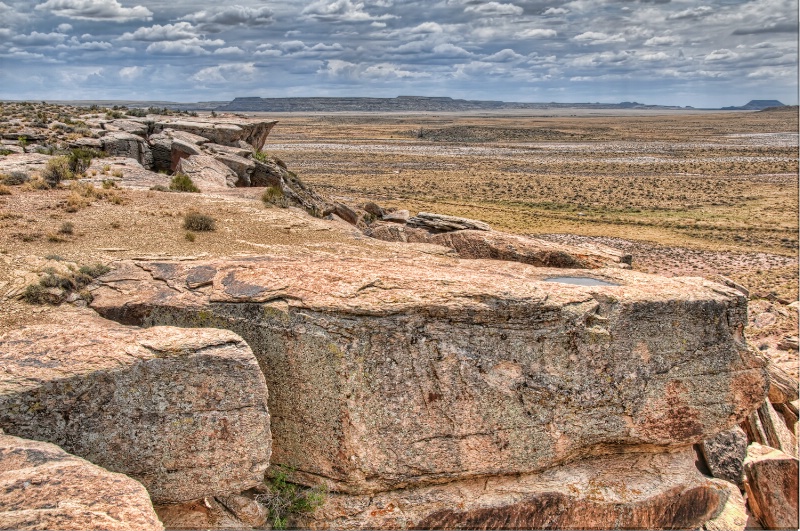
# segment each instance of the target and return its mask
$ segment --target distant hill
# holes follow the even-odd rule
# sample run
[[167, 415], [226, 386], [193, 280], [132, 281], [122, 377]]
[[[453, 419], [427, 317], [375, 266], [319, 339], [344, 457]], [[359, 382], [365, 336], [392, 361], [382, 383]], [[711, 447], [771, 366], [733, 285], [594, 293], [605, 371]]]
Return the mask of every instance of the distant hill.
[[451, 112], [477, 110], [546, 109], [559, 108], [604, 109], [681, 109], [681, 107], [650, 105], [641, 104], [636, 102], [625, 102], [612, 104], [596, 103], [530, 103], [456, 99], [444, 97], [400, 96], [395, 98], [339, 97], [305, 97], [281, 98], [238, 97], [228, 104], [216, 107], [215, 111], [233, 112]]
[[722, 110], [762, 110], [767, 108], [776, 107], [781, 107], [785, 106], [783, 103], [777, 100], [752, 100], [743, 106], [739, 106], [723, 107]]

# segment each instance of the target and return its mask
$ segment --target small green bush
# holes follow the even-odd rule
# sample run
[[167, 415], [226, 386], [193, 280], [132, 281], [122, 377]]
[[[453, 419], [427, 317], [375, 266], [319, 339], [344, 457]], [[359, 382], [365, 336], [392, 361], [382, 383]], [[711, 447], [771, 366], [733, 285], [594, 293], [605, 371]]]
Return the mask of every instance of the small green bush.
[[190, 242], [194, 242], [196, 240], [196, 236], [193, 232], [189, 231], [188, 230], [185, 234], [185, 240], [186, 240]]
[[69, 179], [73, 177], [73, 173], [70, 167], [70, 163], [68, 157], [60, 156], [49, 160], [45, 168], [41, 173], [41, 175], [44, 180], [51, 188], [55, 187], [63, 180]]
[[173, 177], [169, 187], [170, 191], [197, 193], [201, 191], [193, 182], [191, 178], [187, 175], [179, 173]]
[[183, 228], [187, 230], [200, 232], [205, 231], [214, 231], [216, 227], [214, 218], [196, 211], [190, 211], [184, 215], [184, 219]]
[[271, 186], [266, 188], [261, 197], [262, 202], [267, 206], [273, 205], [285, 208], [290, 206], [291, 202], [284, 194], [281, 188], [276, 186]]
[[321, 485], [313, 488], [307, 488], [288, 482], [288, 473], [290, 469], [278, 466], [267, 485], [269, 492], [258, 494], [255, 499], [263, 504], [268, 510], [271, 523], [273, 529], [286, 529], [289, 517], [293, 515], [312, 512], [324, 504], [327, 494], [325, 487]]
[[69, 163], [70, 170], [76, 174], [84, 173], [89, 167], [93, 158], [97, 157], [100, 155], [96, 150], [81, 148], [76, 148], [71, 150], [67, 156]]
[[31, 180], [27, 173], [20, 171], [15, 171], [3, 176], [1, 180], [2, 184], [12, 186], [21, 185]]

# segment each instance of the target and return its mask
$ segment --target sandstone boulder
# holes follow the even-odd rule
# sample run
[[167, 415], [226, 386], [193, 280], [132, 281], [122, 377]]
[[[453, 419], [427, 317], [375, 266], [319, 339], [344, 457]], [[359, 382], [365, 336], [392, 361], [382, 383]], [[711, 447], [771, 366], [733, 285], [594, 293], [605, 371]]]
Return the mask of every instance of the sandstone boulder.
[[155, 122], [153, 132], [158, 133], [166, 129], [172, 129], [176, 131], [185, 131], [200, 136], [218, 144], [237, 147], [241, 147], [240, 141], [259, 151], [263, 146], [269, 133], [277, 121], [265, 121], [231, 118], [217, 118], [212, 121], [206, 121], [198, 119], [190, 120], [174, 119], [166, 119]]
[[748, 442], [746, 433], [740, 427], [736, 426], [728, 430], [721, 432], [713, 437], [702, 442], [700, 446], [704, 459], [713, 476], [735, 484], [741, 487], [743, 483], [743, 462], [746, 456]]
[[35, 172], [39, 172], [45, 168], [52, 156], [36, 153], [15, 154], [0, 157], [0, 174], [8, 174], [14, 172], [22, 172], [31, 175]]
[[180, 504], [159, 505], [155, 506], [156, 513], [167, 529], [172, 530], [220, 530], [229, 529], [241, 531], [250, 527], [240, 520], [217, 499], [210, 497]]
[[458, 230], [477, 230], [488, 231], [492, 228], [487, 224], [480, 221], [470, 219], [431, 213], [421, 212], [415, 216], [408, 219], [407, 224], [412, 227], [424, 229], [434, 233], [455, 231]]
[[728, 483], [724, 485], [727, 489], [727, 499], [721, 511], [703, 525], [704, 531], [744, 531], [747, 527], [748, 515], [745, 501], [738, 486], [732, 483]]
[[49, 442], [112, 471], [124, 473], [142, 482], [154, 500], [164, 504], [238, 492], [260, 483], [269, 463], [271, 439], [265, 380], [248, 346], [235, 334], [219, 329], [191, 330], [158, 327], [145, 330], [124, 327], [94, 317], [73, 326], [32, 326], [11, 331], [0, 337], [0, 428], [12, 435]]
[[407, 210], [402, 209], [389, 212], [384, 214], [381, 219], [386, 222], [399, 223], [403, 224], [407, 223], [410, 217], [410, 212]]
[[203, 148], [212, 153], [225, 153], [242, 157], [246, 158], [250, 156], [253, 152], [252, 147], [248, 149], [238, 147], [228, 146], [208, 142], [208, 143], [203, 144]]
[[217, 153], [212, 156], [217, 160], [232, 170], [238, 177], [236, 184], [238, 186], [251, 186], [251, 176], [256, 166], [253, 160], [229, 153]]
[[147, 139], [150, 146], [153, 157], [153, 169], [156, 171], [171, 171], [175, 168], [172, 167], [172, 137], [165, 133], [161, 133], [152, 135]]
[[204, 191], [209, 191], [235, 187], [239, 179], [235, 172], [212, 156], [203, 154], [205, 155], [192, 155], [186, 158], [181, 158], [176, 167], [176, 172], [183, 173], [189, 176], [197, 187]]
[[186, 263], [158, 262], [121, 262], [119, 270], [102, 278], [91, 305], [105, 317], [131, 324], [210, 325], [232, 329], [248, 341], [266, 374], [273, 417], [274, 462], [294, 468], [293, 480], [313, 485], [322, 479], [335, 491], [362, 493], [470, 477], [536, 472], [569, 460], [605, 452], [632, 452], [647, 448], [672, 448], [695, 444], [737, 424], [764, 399], [767, 383], [762, 359], [749, 350], [742, 336], [748, 300], [736, 290], [697, 278], [664, 278], [616, 269], [594, 270], [591, 275], [609, 282], [603, 286], [582, 286], [549, 282], [550, 277], [583, 272], [531, 267], [518, 263], [434, 257], [371, 259], [310, 252], [299, 257], [272, 255], [244, 260]]
[[152, 122], [148, 122], [147, 120], [127, 119], [117, 119], [104, 124], [104, 128], [109, 131], [120, 131], [136, 135], [141, 137], [145, 137], [148, 135]]
[[101, 138], [102, 149], [109, 156], [114, 156], [135, 159], [147, 169], [153, 168], [153, 155], [147, 142], [141, 137], [130, 133], [122, 132], [109, 132]]
[[730, 494], [723, 482], [703, 477], [693, 465], [694, 453], [690, 450], [671, 454], [637, 454], [601, 457], [576, 462], [537, 474], [470, 479], [447, 484], [379, 493], [373, 496], [349, 496], [329, 493], [324, 505], [311, 515], [300, 515], [292, 524], [301, 528], [334, 529], [695, 529], [722, 512]]
[[118, 473], [112, 473], [66, 452], [52, 444], [0, 434], [0, 529], [31, 530], [56, 530], [101, 529], [112, 531], [162, 531], [163, 527], [155, 513], [145, 488], [135, 480]]
[[145, 190], [157, 186], [169, 186], [171, 179], [168, 175], [154, 172], [146, 169], [135, 159], [119, 157], [110, 157], [99, 159], [92, 159], [83, 181], [101, 185], [103, 181], [115, 181], [119, 187]]
[[385, 221], [372, 224], [364, 230], [365, 235], [385, 241], [392, 241], [436, 244], [454, 249], [460, 257], [472, 259], [490, 259], [519, 262], [540, 267], [578, 268], [587, 269], [611, 266], [630, 268], [627, 264], [623, 263], [619, 254], [596, 248], [592, 249], [556, 243], [530, 237], [489, 230], [460, 230], [438, 233], [411, 226], [403, 226]]
[[798, 459], [779, 450], [754, 443], [750, 445], [744, 465], [746, 480], [745, 486], [750, 510], [766, 529], [798, 529]]

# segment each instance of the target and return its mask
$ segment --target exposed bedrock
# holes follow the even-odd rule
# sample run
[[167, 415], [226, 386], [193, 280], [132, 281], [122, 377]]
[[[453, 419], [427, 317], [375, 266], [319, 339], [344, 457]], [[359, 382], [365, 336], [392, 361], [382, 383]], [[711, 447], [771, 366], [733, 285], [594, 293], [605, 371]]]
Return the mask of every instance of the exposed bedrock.
[[109, 156], [129, 158], [134, 159], [147, 169], [153, 168], [153, 154], [149, 144], [141, 137], [134, 134], [120, 131], [115, 131], [106, 133], [100, 140], [103, 151]]
[[260, 483], [269, 464], [271, 438], [265, 379], [249, 347], [233, 332], [218, 329], [190, 330], [168, 327], [156, 327], [144, 330], [122, 326], [94, 317], [87, 317], [77, 326], [32, 326], [14, 330], [0, 337], [0, 429], [11, 435], [54, 443], [68, 451], [112, 471], [124, 473], [142, 482], [155, 502], [171, 503], [239, 492]]
[[0, 529], [29, 530], [56, 530], [101, 529], [111, 531], [162, 531], [163, 527], [152, 507], [147, 491], [140, 483], [122, 474], [114, 473], [65, 452], [60, 448], [52, 444], [5, 435], [0, 432]]
[[213, 121], [170, 119], [164, 119], [155, 123], [153, 127], [153, 133], [157, 134], [166, 129], [170, 129], [178, 131], [184, 131], [207, 139], [214, 143], [227, 146], [242, 147], [241, 142], [246, 143], [254, 149], [259, 150], [264, 146], [267, 136], [278, 121], [254, 121], [245, 119], [223, 118], [218, 118]]
[[768, 385], [762, 359], [748, 349], [741, 333], [746, 322], [746, 298], [735, 290], [697, 278], [664, 278], [617, 269], [592, 270], [590, 276], [617, 285], [583, 286], [544, 281], [548, 278], [588, 274], [585, 270], [535, 268], [518, 263], [433, 257], [374, 259], [310, 252], [301, 257], [275, 256], [216, 262], [123, 262], [95, 286], [93, 307], [106, 317], [129, 324], [212, 327], [232, 329], [249, 343], [266, 375], [273, 432], [273, 462], [294, 467], [293, 480], [310, 485], [323, 481], [335, 491], [357, 494], [478, 477], [537, 472], [571, 460], [606, 454], [674, 449], [697, 443], [742, 421], [764, 399]]
[[312, 515], [299, 517], [293, 524], [301, 528], [320, 529], [653, 529], [696, 529], [722, 512], [731, 494], [724, 482], [704, 477], [694, 466], [695, 454], [690, 449], [674, 453], [650, 453], [600, 457], [568, 464], [541, 473], [467, 480], [445, 484], [356, 496], [329, 494], [324, 505]]
[[478, 259], [489, 259], [519, 262], [539, 267], [555, 267], [589, 269], [613, 266], [628, 268], [632, 257], [617, 250], [602, 246], [595, 246], [589, 248], [559, 244], [530, 237], [483, 229], [465, 229], [446, 232], [431, 232], [427, 230], [385, 221], [373, 223], [363, 231], [366, 235], [380, 240], [410, 243], [427, 243], [440, 245], [454, 249], [461, 258]]

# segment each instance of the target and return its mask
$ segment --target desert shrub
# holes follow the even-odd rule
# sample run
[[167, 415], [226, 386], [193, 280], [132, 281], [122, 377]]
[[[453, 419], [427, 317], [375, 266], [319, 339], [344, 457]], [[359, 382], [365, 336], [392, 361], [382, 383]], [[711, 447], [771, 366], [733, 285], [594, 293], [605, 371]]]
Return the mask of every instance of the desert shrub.
[[12, 193], [10, 189], [7, 186], [0, 184], [0, 196], [5, 195], [11, 195]]
[[100, 155], [97, 151], [83, 148], [76, 148], [71, 150], [67, 156], [69, 163], [70, 170], [74, 173], [79, 174], [84, 173], [89, 167], [93, 158], [97, 157]]
[[64, 208], [66, 212], [74, 213], [85, 207], [89, 206], [91, 204], [91, 200], [77, 192], [73, 190], [68, 197], [64, 205]]
[[5, 156], [14, 153], [12, 150], [4, 148], [0, 148], [0, 156]]
[[105, 189], [113, 189], [118, 188], [116, 181], [115, 181], [111, 179], [106, 179], [102, 181], [102, 188]]
[[102, 264], [98, 263], [91, 265], [84, 265], [79, 268], [79, 272], [88, 276], [92, 278], [96, 278], [105, 274], [112, 270], [109, 266]]
[[65, 234], [70, 235], [74, 233], [74, 225], [72, 222], [66, 221], [64, 222], [63, 222], [58, 230], [59, 235], [60, 234]]
[[49, 160], [45, 168], [41, 173], [41, 176], [44, 180], [51, 188], [55, 187], [63, 180], [72, 178], [73, 174], [70, 168], [69, 158], [61, 156]]
[[126, 111], [127, 116], [138, 117], [146, 117], [147, 115], [147, 111], [143, 109], [135, 108], [134, 109], [130, 109]]
[[65, 300], [71, 292], [78, 292], [83, 300], [90, 300], [90, 293], [83, 289], [94, 279], [111, 270], [108, 266], [101, 264], [81, 266], [78, 271], [67, 274], [58, 273], [52, 268], [43, 270], [44, 275], [40, 278], [38, 283], [27, 286], [20, 297], [30, 304], [59, 304]]
[[51, 291], [39, 284], [29, 284], [24, 290], [21, 296], [21, 299], [31, 304], [57, 304], [61, 302], [63, 296], [49, 292]]
[[193, 232], [189, 231], [188, 230], [185, 234], [185, 240], [186, 240], [190, 242], [194, 242], [196, 240], [196, 236]]
[[3, 184], [12, 186], [24, 184], [30, 180], [29, 174], [21, 171], [14, 171], [4, 176], [0, 180]]
[[269, 513], [269, 518], [273, 529], [286, 529], [289, 517], [293, 515], [312, 512], [324, 504], [327, 493], [323, 485], [312, 488], [305, 488], [292, 483], [288, 482], [288, 468], [278, 467], [266, 484], [268, 491], [256, 495], [255, 499], [266, 507]]
[[150, 188], [151, 192], [152, 191], [168, 192], [171, 190], [167, 187], [162, 185], [155, 185]]
[[263, 203], [268, 206], [273, 205], [285, 208], [290, 206], [291, 202], [289, 200], [284, 194], [281, 188], [276, 186], [271, 186], [266, 188], [261, 197]]
[[214, 218], [196, 211], [190, 211], [184, 215], [183, 229], [200, 232], [205, 231], [214, 231], [216, 227]]
[[171, 191], [185, 192], [189, 192], [194, 193], [200, 192], [200, 190], [193, 182], [191, 178], [187, 175], [180, 173], [176, 173], [173, 177], [169, 187]]

